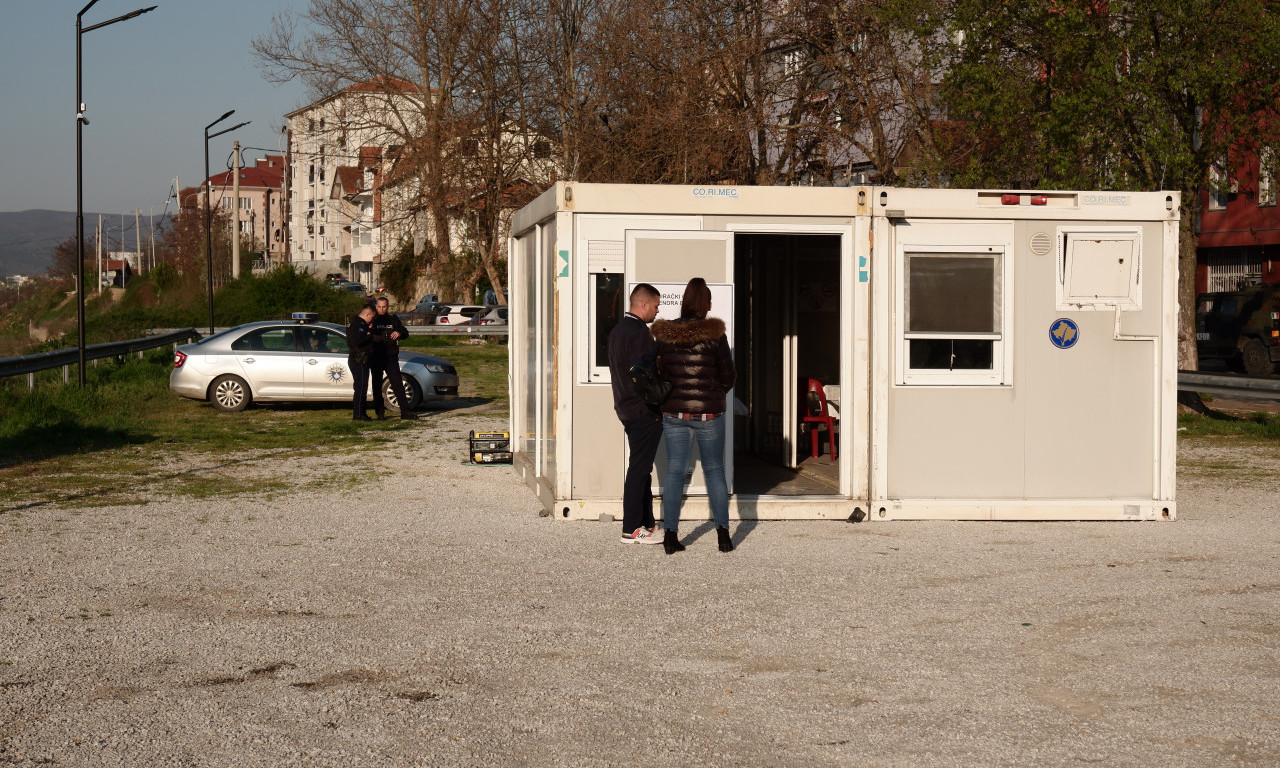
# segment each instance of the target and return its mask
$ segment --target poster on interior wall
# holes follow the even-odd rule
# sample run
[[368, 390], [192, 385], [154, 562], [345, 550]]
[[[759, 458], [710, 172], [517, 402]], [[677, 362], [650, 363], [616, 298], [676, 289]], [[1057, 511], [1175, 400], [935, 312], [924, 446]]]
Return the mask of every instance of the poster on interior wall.
[[797, 281], [797, 288], [798, 302], [797, 307], [800, 312], [839, 312], [839, 286], [837, 281]]
[[[712, 298], [712, 306], [708, 316], [722, 319], [726, 326], [726, 332], [731, 348], [734, 344], [733, 321], [733, 284], [708, 283]], [[661, 293], [661, 301], [657, 315], [657, 319], [675, 320], [680, 318], [680, 308], [687, 283], [650, 283]], [[628, 295], [633, 288], [639, 283], [631, 283], [628, 288]]]

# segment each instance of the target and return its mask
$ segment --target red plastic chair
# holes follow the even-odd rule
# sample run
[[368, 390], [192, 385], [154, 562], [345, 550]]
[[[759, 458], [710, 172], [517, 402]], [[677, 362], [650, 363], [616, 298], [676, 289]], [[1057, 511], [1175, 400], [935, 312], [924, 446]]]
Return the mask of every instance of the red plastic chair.
[[819, 435], [820, 427], [825, 425], [828, 436], [831, 458], [834, 462], [837, 456], [836, 439], [836, 429], [839, 419], [829, 413], [823, 385], [817, 379], [809, 378], [806, 398], [807, 402], [807, 412], [802, 422], [810, 425], [811, 445], [811, 457], [816, 458], [820, 456], [819, 445]]

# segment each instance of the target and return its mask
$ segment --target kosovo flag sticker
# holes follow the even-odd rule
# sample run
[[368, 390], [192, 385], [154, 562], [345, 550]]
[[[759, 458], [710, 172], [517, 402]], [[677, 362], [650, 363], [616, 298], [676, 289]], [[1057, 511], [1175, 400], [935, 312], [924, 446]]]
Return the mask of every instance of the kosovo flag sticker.
[[1051, 344], [1060, 349], [1068, 349], [1074, 346], [1079, 338], [1079, 332], [1077, 324], [1073, 320], [1066, 318], [1058, 318], [1051, 323], [1049, 336]]

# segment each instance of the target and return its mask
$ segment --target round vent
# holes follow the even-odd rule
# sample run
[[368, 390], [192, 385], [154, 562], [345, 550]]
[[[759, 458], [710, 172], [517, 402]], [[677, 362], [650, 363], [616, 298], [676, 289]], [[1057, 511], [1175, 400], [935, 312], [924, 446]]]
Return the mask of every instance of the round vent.
[[1053, 249], [1053, 239], [1047, 232], [1038, 232], [1031, 237], [1030, 242], [1030, 248], [1033, 253], [1042, 256], [1047, 254]]

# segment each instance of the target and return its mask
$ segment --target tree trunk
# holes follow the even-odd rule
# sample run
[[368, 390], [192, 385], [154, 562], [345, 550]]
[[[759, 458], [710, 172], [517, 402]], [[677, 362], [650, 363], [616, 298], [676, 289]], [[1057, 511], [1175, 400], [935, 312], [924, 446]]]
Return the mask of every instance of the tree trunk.
[[[1178, 279], [1178, 369], [1192, 371], [1198, 370], [1198, 358], [1195, 331], [1196, 291], [1196, 248], [1197, 238], [1193, 228], [1193, 206], [1189, 206], [1184, 202], [1179, 232]], [[1184, 191], [1183, 196], [1184, 201], [1196, 193]]]

